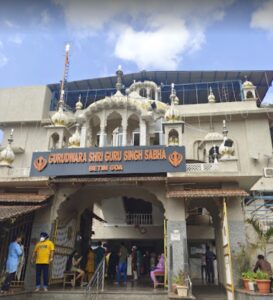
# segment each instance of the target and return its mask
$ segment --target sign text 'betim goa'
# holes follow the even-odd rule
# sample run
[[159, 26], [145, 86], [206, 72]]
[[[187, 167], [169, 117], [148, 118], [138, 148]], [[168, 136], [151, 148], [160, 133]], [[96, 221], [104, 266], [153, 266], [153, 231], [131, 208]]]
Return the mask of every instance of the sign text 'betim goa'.
[[184, 172], [186, 168], [185, 161], [185, 151], [184, 147], [164, 147], [166, 146], [136, 147], [130, 147], [85, 148], [62, 149], [54, 150], [48, 152], [37, 152], [33, 153], [31, 169], [31, 176], [64, 176], [102, 174], [124, 174], [155, 173], [178, 172]]

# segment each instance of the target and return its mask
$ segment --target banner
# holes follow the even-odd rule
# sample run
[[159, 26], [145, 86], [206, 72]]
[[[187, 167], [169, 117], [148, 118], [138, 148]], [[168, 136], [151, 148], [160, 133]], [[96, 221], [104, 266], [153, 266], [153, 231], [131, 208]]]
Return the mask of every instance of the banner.
[[184, 146], [132, 146], [127, 147], [116, 147], [94, 148], [70, 148], [60, 149], [44, 152], [34, 152], [32, 159], [30, 176], [64, 176], [87, 175], [104, 175], [127, 174], [145, 174], [175, 172], [186, 172], [185, 150]]

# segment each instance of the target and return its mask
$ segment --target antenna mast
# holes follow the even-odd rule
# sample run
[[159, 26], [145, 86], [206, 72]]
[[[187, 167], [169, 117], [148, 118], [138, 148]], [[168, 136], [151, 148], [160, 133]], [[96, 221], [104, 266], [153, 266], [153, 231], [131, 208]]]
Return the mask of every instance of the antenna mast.
[[65, 48], [65, 55], [64, 68], [63, 77], [61, 82], [60, 93], [60, 99], [58, 105], [59, 107], [64, 105], [64, 95], [65, 85], [67, 81], [68, 76], [69, 64], [69, 54], [70, 46], [68, 43]]

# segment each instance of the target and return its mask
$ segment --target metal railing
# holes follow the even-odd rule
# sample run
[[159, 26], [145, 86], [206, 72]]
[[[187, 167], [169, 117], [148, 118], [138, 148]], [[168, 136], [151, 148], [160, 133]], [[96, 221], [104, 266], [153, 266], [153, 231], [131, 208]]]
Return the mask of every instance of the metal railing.
[[215, 171], [219, 169], [219, 165], [216, 163], [190, 163], [186, 164], [186, 172], [210, 172]]
[[126, 223], [129, 225], [152, 225], [153, 223], [153, 219], [152, 214], [136, 213], [127, 213], [126, 216]]
[[192, 294], [192, 282], [189, 275], [187, 275], [187, 279], [186, 279], [188, 291], [188, 296], [190, 297], [194, 296]]
[[105, 271], [105, 259], [103, 258], [94, 273], [86, 288], [85, 295], [85, 300], [95, 300], [99, 299], [99, 294], [104, 291]]

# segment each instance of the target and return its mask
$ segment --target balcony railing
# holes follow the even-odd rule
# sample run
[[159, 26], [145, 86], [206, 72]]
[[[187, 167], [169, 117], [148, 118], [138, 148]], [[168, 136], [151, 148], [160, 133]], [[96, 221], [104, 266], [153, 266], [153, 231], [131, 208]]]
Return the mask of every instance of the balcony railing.
[[153, 223], [153, 221], [152, 214], [132, 213], [128, 213], [127, 215], [126, 213], [126, 223], [129, 225], [152, 225]]

